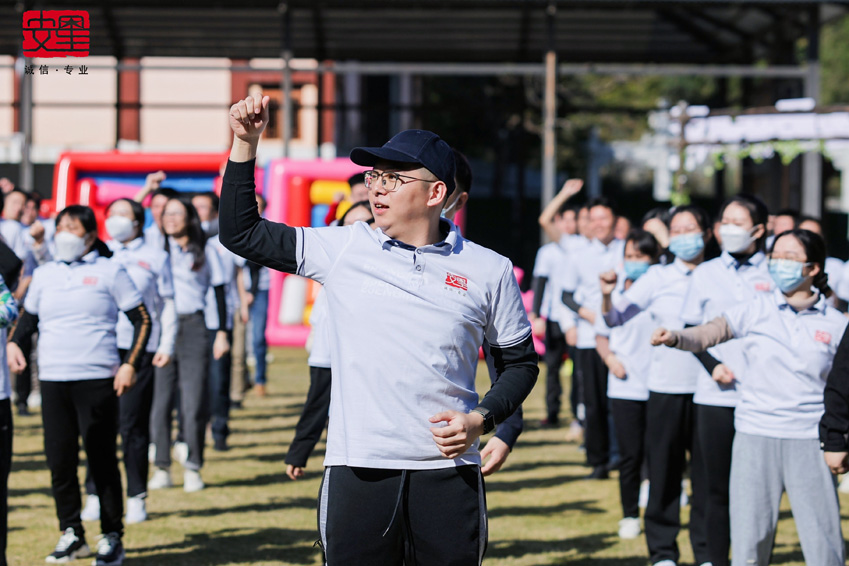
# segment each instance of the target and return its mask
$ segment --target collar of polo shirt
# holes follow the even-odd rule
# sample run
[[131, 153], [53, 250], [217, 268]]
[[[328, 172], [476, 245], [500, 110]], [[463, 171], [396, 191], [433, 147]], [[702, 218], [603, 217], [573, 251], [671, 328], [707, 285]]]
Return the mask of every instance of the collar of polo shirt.
[[445, 218], [440, 218], [440, 234], [447, 232], [447, 234], [443, 240], [435, 243], [417, 248], [395, 239], [389, 237], [379, 228], [371, 231], [383, 247], [391, 246], [395, 246], [410, 250], [414, 250], [418, 249], [423, 252], [440, 253], [450, 253], [455, 247], [459, 240], [459, 230], [453, 222]]
[[[765, 260], [766, 256], [762, 251], [757, 251], [744, 263], [741, 265], [751, 265], [758, 268]], [[726, 267], [737, 267], [737, 261], [728, 251], [724, 251], [719, 255], [720, 259]]]
[[[817, 300], [809, 307], [804, 311], [798, 311], [803, 312], [816, 311], [821, 314], [824, 314], [828, 306], [826, 298], [823, 294], [816, 290], [817, 296]], [[777, 286], [773, 292], [773, 296], [775, 303], [779, 309], [793, 309], [792, 305], [788, 303], [785, 295], [784, 295]]]

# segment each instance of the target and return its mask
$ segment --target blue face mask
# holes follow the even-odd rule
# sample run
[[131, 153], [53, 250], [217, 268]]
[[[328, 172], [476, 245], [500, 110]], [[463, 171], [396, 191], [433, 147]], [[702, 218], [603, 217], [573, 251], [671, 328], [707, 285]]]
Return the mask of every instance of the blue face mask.
[[779, 288], [784, 293], [789, 293], [797, 289], [807, 278], [802, 273], [805, 264], [801, 262], [787, 259], [769, 259], [768, 268], [771, 276]]
[[688, 234], [680, 235], [670, 238], [669, 247], [669, 251], [684, 261], [690, 261], [696, 258], [704, 249], [704, 241], [701, 233]]
[[627, 279], [635, 281], [649, 269], [650, 264], [646, 261], [624, 261], [624, 269]]

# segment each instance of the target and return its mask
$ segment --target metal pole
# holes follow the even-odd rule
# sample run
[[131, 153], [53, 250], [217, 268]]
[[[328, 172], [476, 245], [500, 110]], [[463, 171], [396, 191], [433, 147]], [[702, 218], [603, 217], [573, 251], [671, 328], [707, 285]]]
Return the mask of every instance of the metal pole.
[[[822, 158], [818, 151], [811, 151], [803, 154], [802, 205], [802, 213], [810, 216], [821, 217], [822, 213]], [[819, 5], [815, 5], [809, 9], [808, 32], [807, 61], [807, 71], [804, 78], [804, 95], [819, 102], [820, 88], [819, 37], [820, 18], [819, 17]]]
[[283, 67], [282, 80], [282, 102], [283, 126], [282, 130], [283, 146], [283, 157], [286, 158], [290, 157], [290, 144], [292, 137], [292, 122], [293, 118], [292, 97], [292, 75], [291, 60], [293, 55], [291, 47], [291, 11], [286, 3], [281, 3], [279, 7], [282, 17], [283, 50], [282, 53]]
[[21, 147], [20, 173], [18, 186], [27, 191], [34, 191], [34, 175], [33, 164], [31, 160], [32, 134], [33, 125], [32, 116], [33, 91], [32, 84], [32, 74], [25, 73], [25, 67], [33, 65], [32, 58], [17, 57], [16, 72], [19, 76], [19, 84]]
[[[541, 211], [553, 199], [555, 191], [556, 163], [556, 146], [555, 133], [557, 60], [554, 35], [556, 8], [552, 2], [547, 7], [546, 11], [547, 25], [547, 51], [545, 55], [545, 80], [543, 118], [543, 139], [542, 172]], [[547, 238], [543, 229], [540, 236], [543, 240]]]

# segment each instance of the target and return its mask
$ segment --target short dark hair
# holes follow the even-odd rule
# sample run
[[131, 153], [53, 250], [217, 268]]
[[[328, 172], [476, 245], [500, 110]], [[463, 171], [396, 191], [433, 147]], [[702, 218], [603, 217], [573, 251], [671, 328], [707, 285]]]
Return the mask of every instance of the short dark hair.
[[[766, 225], [768, 221], [768, 209], [766, 205], [762, 200], [755, 196], [747, 194], [738, 194], [726, 200], [720, 209], [719, 216], [720, 221], [727, 207], [732, 204], [736, 204], [747, 210], [754, 226], [760, 225], [764, 225], [764, 231], [761, 237], [757, 241], [757, 249], [764, 250], [766, 238]], [[797, 219], [796, 224], [799, 224]]]
[[668, 228], [671, 218], [670, 209], [667, 207], [655, 207], [647, 212], [642, 218], [641, 225], [644, 225], [648, 220], [655, 219], [660, 219]]
[[209, 191], [199, 191], [192, 194], [192, 198], [198, 197], [202, 197], [209, 198], [213, 210], [217, 213], [219, 211], [220, 201], [220, 197], [213, 192]]
[[[69, 206], [60, 211], [55, 220], [57, 227], [65, 216], [75, 219], [80, 222], [87, 234], [92, 233], [97, 234], [98, 230], [97, 220], [94, 212], [90, 207], [78, 204]], [[102, 256], [108, 258], [113, 255], [111, 250], [97, 237], [91, 249], [97, 251]]]
[[618, 217], [619, 215], [617, 211], [617, 208], [613, 200], [607, 197], [602, 196], [591, 199], [586, 205], [586, 208], [590, 209], [599, 206], [604, 207], [609, 209], [614, 216]]
[[364, 172], [359, 172], [361, 173], [356, 173], [348, 178], [347, 183], [350, 188], [358, 184], [365, 184], [365, 179]]
[[151, 198], [161, 195], [167, 197], [168, 199], [180, 197], [180, 193], [174, 189], [169, 187], [160, 187], [155, 190], [151, 193]]
[[797, 210], [789, 208], [781, 209], [774, 214], [775, 217], [782, 216], [788, 216], [794, 219], [795, 224], [798, 224], [800, 214]]
[[660, 245], [654, 236], [647, 231], [637, 228], [630, 230], [625, 242], [631, 242], [641, 254], [651, 257], [651, 263], [656, 263], [660, 255], [661, 251]]
[[455, 148], [452, 148], [455, 160], [455, 182], [457, 190], [460, 192], [470, 193], [472, 182], [472, 171], [468, 160], [464, 154]]
[[[339, 220], [338, 223], [339, 226], [343, 226], [345, 219], [350, 212], [355, 209], [362, 207], [367, 209], [371, 214], [371, 208], [369, 200], [363, 200], [352, 204], [350, 208], [345, 212]], [[371, 221], [366, 222], [370, 224], [374, 222], [373, 214]]]
[[711, 227], [710, 217], [704, 209], [693, 204], [676, 207], [671, 211], [670, 220], [679, 214], [686, 213], [690, 213], [695, 219], [700, 228], [703, 232], [709, 230]]

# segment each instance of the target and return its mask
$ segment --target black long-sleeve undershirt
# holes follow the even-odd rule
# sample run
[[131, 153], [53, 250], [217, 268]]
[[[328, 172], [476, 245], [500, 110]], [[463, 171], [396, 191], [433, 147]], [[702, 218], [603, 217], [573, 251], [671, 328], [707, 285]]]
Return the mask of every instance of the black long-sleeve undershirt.
[[845, 332], [837, 349], [833, 362], [832, 368], [828, 376], [824, 393], [824, 402], [825, 410], [819, 425], [819, 434], [822, 449], [829, 452], [842, 452], [849, 451], [849, 332]]
[[[708, 373], [712, 376], [713, 371], [716, 367], [722, 363], [706, 351], [693, 354], [703, 366]], [[685, 328], [689, 328], [695, 326], [690, 324], [685, 324]]]
[[251, 261], [248, 261], [247, 264], [251, 280], [251, 285], [249, 290], [250, 294], [256, 297], [259, 291], [259, 282], [261, 266]]
[[218, 331], [227, 331], [227, 318], [226, 293], [224, 285], [213, 286], [213, 288], [216, 301], [216, 306], [219, 322]]
[[577, 314], [582, 306], [575, 301], [573, 291], [563, 291], [561, 298], [563, 304], [567, 306], [571, 310]]
[[[225, 247], [248, 260], [270, 268], [289, 273], [297, 272], [296, 235], [295, 229], [284, 224], [272, 222], [261, 218], [256, 204], [254, 171], [255, 160], [240, 163], [229, 160], [223, 177], [219, 214], [220, 240]], [[531, 336], [516, 346], [505, 348], [492, 347], [492, 352], [500, 377], [480, 403], [492, 413], [496, 423], [502, 422], [516, 410], [533, 388], [539, 371], [537, 355], [533, 347]]]
[[533, 292], [533, 303], [531, 312], [537, 315], [540, 315], [541, 306], [545, 288], [548, 282], [548, 278], [543, 276], [541, 276], [532, 278], [531, 288]]

